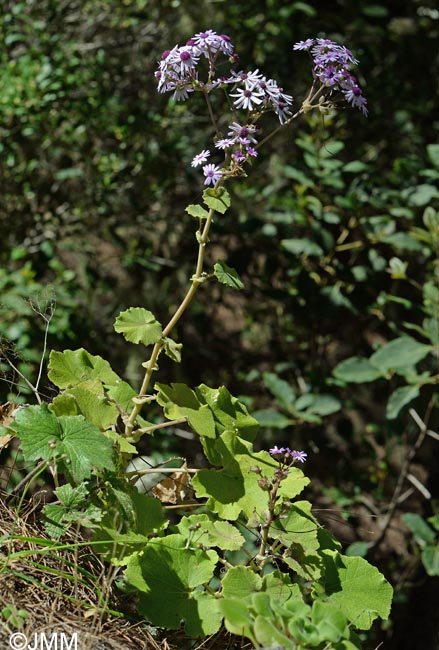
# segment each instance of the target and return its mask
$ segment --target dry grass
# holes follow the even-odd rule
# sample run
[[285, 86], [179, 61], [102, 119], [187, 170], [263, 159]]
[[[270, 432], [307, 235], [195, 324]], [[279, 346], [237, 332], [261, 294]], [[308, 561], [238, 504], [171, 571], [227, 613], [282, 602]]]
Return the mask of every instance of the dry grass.
[[[49, 539], [32, 514], [28, 516], [17, 516], [15, 510], [0, 501], [0, 612], [7, 607], [25, 611], [28, 615], [19, 631], [29, 637], [36, 633], [53, 634], [60, 631], [68, 636], [77, 633], [78, 650], [128, 650], [132, 649], [165, 650], [172, 648], [167, 641], [154, 636], [144, 622], [133, 622], [128, 620], [127, 603], [121, 603], [114, 587], [115, 575], [114, 569], [103, 563], [99, 557], [92, 553], [79, 532], [68, 535], [60, 544]], [[9, 636], [18, 629], [6, 621], [0, 620], [0, 648], [9, 648]]]

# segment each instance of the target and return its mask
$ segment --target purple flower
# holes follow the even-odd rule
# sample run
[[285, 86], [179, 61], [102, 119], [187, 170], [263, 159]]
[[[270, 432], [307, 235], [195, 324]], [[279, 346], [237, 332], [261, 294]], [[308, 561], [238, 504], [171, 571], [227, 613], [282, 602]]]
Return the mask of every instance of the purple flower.
[[258, 156], [258, 152], [252, 147], [248, 147], [246, 150], [247, 155], [251, 156], [252, 157], [256, 157]]
[[203, 173], [206, 178], [204, 182], [205, 185], [214, 185], [220, 180], [222, 176], [222, 172], [218, 166], [213, 164], [209, 164], [203, 167]]
[[236, 93], [231, 93], [231, 97], [235, 97], [234, 104], [236, 108], [241, 109], [252, 111], [263, 102], [264, 95], [262, 91], [255, 86], [251, 88], [246, 86], [244, 89], [237, 89]]
[[206, 162], [208, 158], [210, 155], [210, 151], [206, 150], [202, 150], [201, 152], [194, 157], [191, 163], [191, 167], [196, 167], [204, 162]]
[[235, 122], [233, 122], [229, 127], [228, 135], [235, 138], [244, 139], [250, 143], [256, 144], [257, 140], [251, 135], [256, 131], [256, 127], [253, 125], [242, 126]]
[[269, 449], [269, 451], [270, 455], [275, 456], [283, 454], [286, 452], [286, 448], [283, 447], [279, 448], [278, 448], [276, 444], [273, 448]]
[[314, 43], [314, 39], [305, 39], [307, 40], [297, 42], [293, 47], [294, 50], [309, 50], [312, 46]]
[[343, 93], [347, 101], [357, 108], [362, 111], [366, 117], [368, 113], [367, 102], [366, 98], [362, 94], [362, 92], [358, 85], [354, 84], [351, 89], [343, 91]]
[[215, 144], [215, 147], [223, 150], [233, 146], [235, 144], [236, 140], [235, 138], [224, 138], [226, 139], [222, 139], [218, 140]]
[[241, 151], [237, 151], [232, 154], [232, 158], [233, 158], [236, 164], [240, 166], [243, 162], [244, 163], [246, 158], [244, 154]]
[[302, 462], [302, 463], [306, 461], [307, 457], [307, 453], [303, 451], [299, 451], [293, 450], [294, 451], [290, 451], [289, 455], [295, 460]]

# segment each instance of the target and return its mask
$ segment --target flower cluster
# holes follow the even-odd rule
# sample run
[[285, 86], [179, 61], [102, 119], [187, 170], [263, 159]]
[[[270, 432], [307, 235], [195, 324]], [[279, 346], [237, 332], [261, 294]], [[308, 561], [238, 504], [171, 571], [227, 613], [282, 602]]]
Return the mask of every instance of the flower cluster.
[[209, 64], [210, 76], [213, 74], [217, 57], [221, 54], [233, 58], [233, 46], [228, 35], [219, 35], [212, 30], [199, 33], [187, 41], [186, 45], [181, 47], [177, 45], [171, 50], [164, 51], [155, 76], [158, 82], [158, 90], [163, 93], [173, 91], [175, 100], [184, 100], [188, 98], [188, 93], [193, 92], [194, 88], [204, 84], [198, 80], [197, 66], [201, 57], [207, 58]]
[[351, 69], [359, 63], [350, 50], [328, 39], [318, 38], [316, 39], [309, 39], [296, 43], [293, 48], [295, 50], [305, 50], [310, 51], [314, 65], [313, 71], [315, 78], [319, 80], [323, 87], [327, 88], [331, 91], [340, 91], [348, 103], [362, 111], [364, 115], [368, 115], [367, 100], [363, 95], [356, 78], [351, 72]]
[[[215, 142], [215, 148], [229, 152], [233, 167], [240, 169], [249, 157], [257, 157], [257, 150], [252, 146], [258, 142], [254, 136], [257, 127], [253, 124], [241, 125], [235, 121], [229, 126], [228, 137], [220, 139]], [[203, 167], [203, 172], [206, 178], [205, 185], [214, 185], [223, 176], [223, 171], [216, 165], [210, 164]], [[192, 159], [191, 166], [195, 167], [207, 161], [211, 154], [210, 150], [203, 150]]]
[[[186, 100], [195, 89], [207, 93], [216, 88], [232, 85], [234, 90], [231, 94], [235, 108], [260, 113], [273, 110], [282, 124], [292, 115], [289, 107], [293, 101], [291, 97], [283, 92], [274, 79], [268, 79], [257, 70], [250, 72], [231, 72], [229, 76], [222, 76], [215, 80], [215, 65], [218, 57], [221, 53], [228, 58], [230, 63], [236, 62], [238, 58], [234, 53], [234, 48], [228, 36], [223, 34], [219, 35], [211, 29], [197, 34], [186, 42], [185, 46], [181, 47], [177, 45], [171, 50], [163, 52], [159, 67], [155, 74], [158, 84], [159, 92], [174, 92], [174, 100]], [[209, 68], [208, 78], [204, 80], [199, 78], [197, 66], [203, 57], [208, 60]]]
[[306, 461], [307, 457], [307, 453], [303, 451], [299, 451], [293, 450], [287, 447], [282, 447], [278, 448], [276, 445], [268, 451], [273, 457], [282, 456], [284, 460], [290, 459], [295, 460], [302, 462], [302, 463]]
[[272, 79], [268, 79], [259, 72], [259, 69], [252, 72], [233, 73], [226, 83], [236, 83], [235, 92], [230, 95], [235, 98], [233, 103], [237, 109], [243, 109], [260, 113], [273, 110], [282, 125], [291, 115], [290, 107], [293, 101], [292, 97], [284, 93], [282, 88], [278, 86], [277, 82]]
[[[236, 120], [229, 125], [226, 137], [217, 136], [214, 147], [225, 152], [225, 164], [223, 168], [210, 162], [202, 167], [205, 185], [215, 186], [223, 177], [242, 174], [244, 163], [257, 156], [256, 123], [266, 112], [274, 112], [282, 126], [289, 124], [299, 113], [318, 107], [322, 110], [334, 104], [339, 95], [367, 115], [367, 101], [350, 69], [359, 63], [347, 48], [327, 39], [308, 39], [294, 44], [294, 50], [309, 50], [314, 62], [313, 72], [315, 81], [309, 95], [296, 115], [292, 115], [291, 108], [293, 97], [285, 93], [275, 80], [265, 77], [258, 69], [248, 72], [231, 70], [228, 75], [216, 77], [217, 58], [225, 55], [230, 65], [239, 61], [229, 37], [211, 30], [207, 30], [196, 34], [182, 46], [176, 45], [173, 49], [163, 52], [156, 75], [159, 92], [173, 92], [174, 100], [186, 100], [191, 92], [198, 91], [205, 95], [214, 125], [218, 129], [208, 97], [211, 91], [221, 88], [228, 92], [233, 104], [232, 110]], [[205, 163], [211, 155], [210, 150], [202, 150], [191, 162], [193, 168]], [[197, 67], [203, 61], [207, 62], [207, 75], [203, 76]], [[239, 110], [247, 111], [241, 121], [238, 115]], [[316, 90], [316, 81], [320, 87]]]

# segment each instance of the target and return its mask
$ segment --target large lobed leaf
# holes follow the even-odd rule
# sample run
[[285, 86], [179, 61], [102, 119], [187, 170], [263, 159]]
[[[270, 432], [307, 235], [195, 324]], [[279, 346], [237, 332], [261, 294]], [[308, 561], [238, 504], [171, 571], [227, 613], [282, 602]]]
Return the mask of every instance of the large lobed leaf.
[[138, 589], [138, 611], [153, 624], [172, 629], [179, 629], [182, 619], [185, 623], [186, 632], [193, 637], [211, 634], [219, 629], [222, 618], [218, 608], [218, 600], [210, 594], [197, 588], [211, 580], [219, 557], [215, 551], [186, 548], [186, 539], [183, 535], [174, 534], [163, 538], [152, 539], [146, 546], [141, 554], [135, 554], [130, 558], [126, 571], [126, 577], [131, 584]]
[[65, 473], [77, 484], [90, 477], [93, 468], [114, 470], [112, 443], [97, 427], [88, 421], [81, 415], [69, 417], [65, 416], [57, 417], [54, 413], [50, 412], [46, 403], [39, 406], [31, 406], [18, 412], [14, 425], [14, 429], [21, 442], [23, 454], [26, 461], [36, 461], [41, 459], [49, 461], [54, 458], [59, 459]]

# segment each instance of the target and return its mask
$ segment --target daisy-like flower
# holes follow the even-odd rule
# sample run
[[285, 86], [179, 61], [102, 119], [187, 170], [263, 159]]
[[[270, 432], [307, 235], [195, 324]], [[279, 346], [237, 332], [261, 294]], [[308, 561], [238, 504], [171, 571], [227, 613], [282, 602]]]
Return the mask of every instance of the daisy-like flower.
[[230, 97], [235, 97], [234, 104], [236, 108], [241, 109], [252, 111], [263, 102], [264, 96], [263, 92], [256, 86], [250, 88], [246, 86], [244, 89], [237, 89], [236, 93], [231, 93]]
[[246, 158], [243, 152], [239, 151], [237, 151], [232, 154], [232, 157], [235, 162], [238, 166], [242, 166], [240, 165], [245, 162]]
[[232, 72], [232, 77], [236, 83], [243, 82], [247, 88], [251, 88], [260, 82], [264, 78], [257, 68], [255, 71], [246, 72], [242, 71], [238, 72]]
[[289, 450], [289, 456], [290, 456], [295, 460], [302, 462], [302, 463], [306, 461], [307, 457], [307, 453], [303, 451]]
[[199, 59], [199, 55], [195, 49], [191, 46], [186, 46], [180, 48], [174, 56], [172, 61], [175, 65], [180, 67], [180, 73], [182, 76], [194, 70], [197, 64]]
[[314, 43], [314, 39], [305, 39], [307, 40], [300, 41], [296, 43], [293, 47], [293, 50], [309, 50], [312, 46]]
[[269, 449], [269, 451], [270, 455], [275, 456], [284, 454], [286, 450], [284, 447], [278, 448], [276, 444], [273, 448]]
[[229, 127], [228, 135], [235, 138], [244, 139], [248, 140], [249, 143], [257, 144], [257, 140], [251, 135], [256, 131], [256, 127], [253, 125], [242, 126], [234, 121]]
[[220, 46], [219, 46], [222, 53], [229, 57], [233, 56], [234, 47], [231, 41], [230, 37], [224, 34], [220, 34], [222, 35], [219, 35], [220, 42]]
[[224, 150], [233, 146], [236, 142], [236, 138], [226, 138], [218, 140], [215, 144], [215, 147], [219, 149]]
[[209, 164], [203, 167], [203, 173], [206, 178], [204, 182], [205, 185], [214, 185], [220, 180], [222, 176], [222, 172], [220, 168], [216, 165], [212, 164]]
[[206, 162], [208, 158], [210, 155], [210, 151], [206, 150], [202, 150], [201, 152], [194, 157], [191, 163], [191, 167], [196, 167], [204, 162]]
[[347, 101], [357, 108], [366, 116], [368, 115], [367, 103], [367, 99], [362, 95], [362, 92], [358, 85], [354, 84], [350, 90], [342, 91]]
[[220, 39], [216, 32], [212, 30], [206, 30], [195, 35], [191, 40], [191, 41], [197, 49], [200, 54], [202, 53], [208, 58], [210, 54], [213, 54], [217, 52], [220, 46]]

